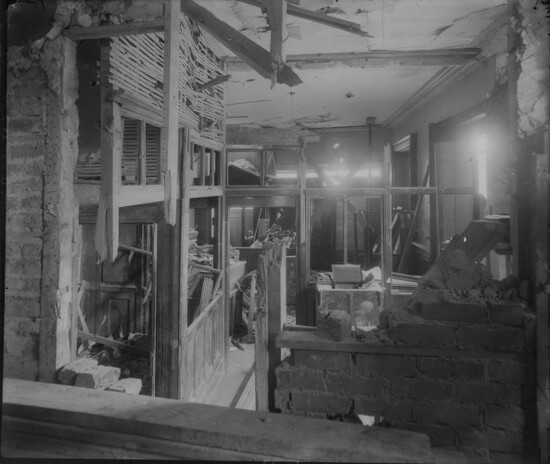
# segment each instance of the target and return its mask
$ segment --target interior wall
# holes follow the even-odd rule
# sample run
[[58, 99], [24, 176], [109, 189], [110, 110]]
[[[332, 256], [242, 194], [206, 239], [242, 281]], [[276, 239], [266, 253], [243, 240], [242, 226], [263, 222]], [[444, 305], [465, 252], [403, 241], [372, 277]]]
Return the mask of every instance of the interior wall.
[[[418, 159], [416, 176], [420, 184], [428, 163], [429, 148], [428, 127], [429, 123], [437, 123], [472, 108], [489, 98], [488, 115], [488, 143], [487, 162], [490, 167], [488, 178], [488, 187], [487, 210], [493, 213], [509, 214], [511, 202], [510, 182], [511, 162], [506, 153], [505, 130], [504, 126], [506, 110], [505, 102], [506, 94], [501, 91], [505, 87], [505, 56], [497, 55], [482, 62], [452, 85], [434, 96], [425, 104], [408, 115], [406, 119], [392, 130], [392, 141], [397, 141], [411, 133], [417, 133]], [[427, 245], [429, 238], [429, 198], [425, 195], [419, 217], [419, 240]], [[440, 164], [439, 171], [445, 171], [445, 164]], [[467, 181], [467, 176], [463, 179], [454, 179], [458, 182]], [[456, 170], [455, 174], [461, 174]]]

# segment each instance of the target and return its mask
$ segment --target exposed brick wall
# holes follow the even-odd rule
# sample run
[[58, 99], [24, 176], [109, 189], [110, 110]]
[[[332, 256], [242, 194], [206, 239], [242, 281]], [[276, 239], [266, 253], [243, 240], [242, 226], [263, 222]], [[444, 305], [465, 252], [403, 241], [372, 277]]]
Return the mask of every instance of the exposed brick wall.
[[23, 379], [53, 381], [55, 370], [70, 360], [69, 339], [71, 301], [74, 287], [73, 268], [74, 254], [79, 249], [78, 226], [78, 207], [73, 190], [73, 174], [77, 151], [78, 120], [75, 103], [76, 99], [76, 45], [60, 37], [44, 44], [41, 50], [24, 51], [21, 47], [13, 47], [9, 50], [7, 103], [8, 113], [7, 148], [6, 264], [4, 375]]
[[520, 305], [509, 305], [498, 310], [496, 306], [444, 305], [439, 308], [425, 305], [421, 310], [430, 320], [390, 324], [389, 334], [396, 345], [377, 346], [374, 354], [363, 343], [346, 344], [346, 351], [329, 351], [317, 350], [291, 349], [291, 355], [277, 369], [277, 406], [285, 413], [334, 418], [358, 415], [382, 416], [388, 426], [428, 433], [434, 446], [455, 446], [473, 450], [492, 457], [493, 462], [502, 462], [503, 453], [517, 459], [529, 451], [529, 425], [534, 422], [531, 402], [534, 390], [530, 380], [531, 366], [525, 356], [526, 342], [532, 343], [524, 327], [524, 308]]

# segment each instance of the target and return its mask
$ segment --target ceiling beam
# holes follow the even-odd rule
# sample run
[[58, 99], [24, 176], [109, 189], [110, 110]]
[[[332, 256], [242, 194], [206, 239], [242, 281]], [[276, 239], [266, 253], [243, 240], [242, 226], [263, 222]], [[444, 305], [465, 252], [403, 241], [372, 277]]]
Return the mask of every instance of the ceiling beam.
[[115, 25], [94, 26], [86, 27], [74, 26], [64, 30], [64, 35], [70, 39], [77, 41], [77, 40], [96, 39], [116, 37], [121, 36], [160, 32], [164, 32], [164, 18], [145, 21], [138, 21], [130, 23]]
[[[266, 50], [224, 22], [220, 20], [209, 11], [192, 0], [181, 0], [181, 7], [182, 11], [203, 27], [220, 42], [234, 53], [244, 62], [266, 79], [270, 79], [272, 71], [272, 63], [271, 54]], [[303, 82], [299, 77], [290, 67], [285, 64], [277, 73], [276, 80], [279, 83], [294, 86]]]
[[[328, 26], [365, 37], [372, 37], [366, 32], [362, 30], [360, 24], [338, 18], [314, 11], [303, 8], [290, 3], [287, 4], [287, 13], [293, 16], [312, 21]], [[262, 0], [237, 0], [247, 4], [259, 7], [263, 6]]]
[[[356, 68], [377, 67], [393, 65], [410, 66], [460, 66], [477, 59], [480, 52], [480, 48], [463, 48], [457, 49], [416, 50], [408, 51], [380, 50], [373, 50], [365, 52], [326, 53], [312, 54], [286, 55], [286, 64], [301, 69], [327, 68], [344, 66]], [[238, 57], [228, 56], [225, 60], [228, 72], [247, 70], [246, 66]]]

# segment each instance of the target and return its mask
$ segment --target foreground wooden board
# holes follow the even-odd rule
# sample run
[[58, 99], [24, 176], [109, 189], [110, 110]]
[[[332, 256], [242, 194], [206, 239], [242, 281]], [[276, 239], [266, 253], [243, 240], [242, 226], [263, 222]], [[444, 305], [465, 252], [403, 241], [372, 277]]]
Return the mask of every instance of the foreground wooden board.
[[159, 457], [187, 459], [240, 459], [378, 462], [434, 462], [428, 437], [424, 434], [280, 414], [233, 409], [173, 400], [92, 390], [68, 386], [10, 379], [4, 379], [2, 449], [5, 457], [28, 456], [45, 456], [83, 457], [83, 451], [86, 458], [109, 457]]

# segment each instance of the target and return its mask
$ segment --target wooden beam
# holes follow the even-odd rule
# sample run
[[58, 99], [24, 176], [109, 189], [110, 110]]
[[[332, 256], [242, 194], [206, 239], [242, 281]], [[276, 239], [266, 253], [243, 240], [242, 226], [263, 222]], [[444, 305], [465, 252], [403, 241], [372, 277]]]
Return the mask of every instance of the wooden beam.
[[180, 11], [172, 0], [165, 0], [164, 31], [164, 56], [163, 99], [164, 108], [161, 147], [161, 154], [162, 164], [165, 172], [164, 185], [164, 212], [166, 222], [173, 226], [176, 220], [176, 208], [178, 188], [178, 144], [179, 92], [179, 59], [180, 33]]
[[124, 207], [140, 205], [162, 202], [165, 196], [163, 185], [127, 185], [119, 187], [119, 207]]
[[102, 154], [101, 173], [101, 184], [96, 227], [96, 249], [102, 261], [107, 258], [114, 260], [118, 252], [119, 228], [119, 192], [121, 180], [122, 132], [122, 124], [119, 104], [112, 101], [113, 88], [108, 81], [108, 74], [110, 65], [109, 48], [108, 42], [101, 45], [101, 78], [101, 149]]
[[[291, 3], [287, 4], [287, 10], [288, 14], [297, 17], [319, 23], [328, 26], [336, 28], [365, 37], [372, 37], [366, 32], [362, 30], [360, 24], [338, 18], [314, 11], [299, 7]], [[262, 0], [238, 0], [247, 4], [259, 7], [263, 6]]]
[[296, 251], [297, 257], [297, 264], [298, 286], [296, 306], [296, 321], [300, 324], [305, 324], [310, 321], [309, 310], [307, 306], [307, 278], [308, 274], [307, 253], [307, 244], [308, 240], [307, 233], [306, 204], [306, 198], [305, 191], [307, 184], [306, 174], [307, 164], [307, 142], [304, 141], [300, 151], [298, 163], [299, 187], [299, 192], [296, 211], [298, 220], [297, 229], [297, 247]]
[[92, 26], [88, 27], [78, 27], [74, 26], [69, 28], [64, 31], [64, 35], [70, 39], [77, 41], [80, 40], [86, 40], [108, 38], [129, 35], [134, 35], [160, 32], [164, 32], [164, 20], [161, 18], [145, 21], [139, 21], [117, 25]]
[[382, 271], [382, 282], [385, 290], [384, 299], [384, 309], [390, 308], [392, 304], [392, 284], [391, 280], [393, 257], [392, 226], [392, 196], [390, 192], [390, 188], [392, 183], [391, 154], [391, 147], [389, 144], [384, 147], [384, 159], [383, 157], [384, 168], [385, 188], [386, 192], [382, 199], [383, 207], [383, 212], [382, 217], [383, 221], [383, 225], [381, 233], [382, 239], [381, 257]]
[[267, 12], [267, 20], [271, 30], [270, 45], [270, 50], [273, 69], [271, 77], [273, 87], [276, 81], [276, 73], [284, 67], [286, 55], [284, 48], [284, 44], [286, 29], [287, 0], [272, 0], [262, 2]]
[[103, 337], [79, 330], [77, 333], [79, 337], [99, 343], [108, 346], [119, 349], [126, 349], [132, 351], [149, 354], [151, 351], [134, 346], [123, 343], [107, 338]]
[[264, 311], [257, 312], [255, 338], [255, 364], [256, 368], [255, 377], [256, 399], [256, 411], [269, 411], [268, 378], [269, 365], [268, 348], [267, 315]]
[[[259, 73], [264, 78], [270, 79], [272, 72], [272, 60], [269, 52], [224, 22], [215, 17], [213, 14], [192, 0], [181, 0], [181, 10], [202, 26], [224, 45], [232, 51], [253, 69]], [[276, 81], [279, 83], [294, 86], [303, 82], [289, 66], [285, 65], [277, 73]]]
[[[286, 55], [286, 64], [301, 69], [312, 69], [336, 67], [366, 68], [370, 67], [393, 66], [397, 65], [404, 66], [461, 66], [469, 62], [477, 60], [480, 52], [480, 48], [462, 48], [456, 49], [416, 50], [407, 51], [389, 50], [370, 50], [366, 52], [347, 52]], [[228, 72], [245, 70], [246, 67], [242, 60], [237, 57], [230, 56], [225, 58]]]

